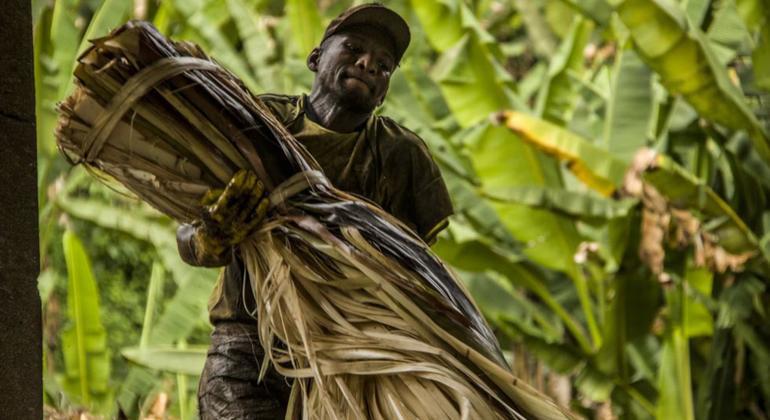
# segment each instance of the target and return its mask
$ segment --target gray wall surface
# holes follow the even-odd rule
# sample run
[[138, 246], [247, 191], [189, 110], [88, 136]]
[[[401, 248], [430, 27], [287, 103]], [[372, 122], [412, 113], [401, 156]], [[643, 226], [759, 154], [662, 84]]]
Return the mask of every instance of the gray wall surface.
[[3, 0], [0, 16], [0, 260], [0, 419], [42, 419], [42, 353], [41, 308], [36, 284], [39, 265], [34, 76], [31, 7], [30, 0]]

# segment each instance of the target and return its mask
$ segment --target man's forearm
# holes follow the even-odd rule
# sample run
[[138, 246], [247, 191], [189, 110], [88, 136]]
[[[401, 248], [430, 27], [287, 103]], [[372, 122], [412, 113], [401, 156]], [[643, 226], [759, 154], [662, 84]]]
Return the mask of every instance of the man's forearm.
[[180, 224], [177, 230], [176, 237], [179, 254], [183, 261], [193, 266], [214, 267], [220, 267], [229, 264], [232, 260], [232, 252], [230, 248], [219, 255], [213, 255], [202, 251], [196, 244], [196, 238], [198, 226], [194, 224]]

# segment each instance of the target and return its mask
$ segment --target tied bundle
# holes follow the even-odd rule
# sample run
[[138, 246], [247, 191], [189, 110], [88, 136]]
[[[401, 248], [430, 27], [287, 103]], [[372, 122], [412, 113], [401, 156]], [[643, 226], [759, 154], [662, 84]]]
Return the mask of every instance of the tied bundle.
[[[194, 44], [169, 41], [147, 22], [129, 22], [106, 37], [92, 41], [92, 45], [80, 58], [75, 73], [78, 87], [61, 105], [57, 137], [60, 150], [74, 164], [83, 164], [99, 176], [114, 179], [148, 203], [180, 222], [190, 222], [202, 213], [201, 197], [211, 188], [222, 188], [237, 170], [246, 168], [255, 172], [270, 192], [271, 210], [261, 229], [238, 246], [255, 294], [260, 341], [268, 359], [280, 374], [294, 378], [287, 418], [359, 419], [564, 418], [569, 416], [542, 395], [517, 380], [508, 369], [494, 335], [462, 285], [419, 237], [401, 222], [372, 203], [334, 188], [323, 174], [317, 162], [237, 78], [208, 57]], [[261, 363], [263, 376], [269, 363]]]

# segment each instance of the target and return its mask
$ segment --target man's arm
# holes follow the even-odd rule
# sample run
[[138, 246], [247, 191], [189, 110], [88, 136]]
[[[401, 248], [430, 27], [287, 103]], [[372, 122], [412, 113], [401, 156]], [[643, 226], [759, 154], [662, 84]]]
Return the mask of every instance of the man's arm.
[[427, 244], [432, 245], [441, 231], [448, 226], [448, 217], [454, 212], [450, 196], [440, 171], [423, 140], [412, 132], [394, 123], [391, 127], [394, 132], [393, 140], [397, 146], [387, 156], [383, 170], [386, 175], [384, 178], [390, 180], [389, 185], [385, 186], [386, 198], [383, 207], [394, 216], [407, 223]]

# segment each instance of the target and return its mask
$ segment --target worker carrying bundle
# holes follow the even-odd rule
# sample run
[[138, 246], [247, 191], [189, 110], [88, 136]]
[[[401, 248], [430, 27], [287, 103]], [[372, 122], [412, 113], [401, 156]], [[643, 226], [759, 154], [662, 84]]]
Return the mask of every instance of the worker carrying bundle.
[[387, 94], [389, 80], [410, 42], [409, 28], [399, 15], [379, 4], [366, 4], [348, 10], [330, 23], [319, 46], [310, 53], [306, 65], [316, 76], [310, 96], [252, 95], [235, 76], [206, 56], [195, 44], [169, 41], [147, 22], [129, 22], [93, 44], [79, 59], [76, 91], [60, 105], [61, 117], [56, 131], [60, 149], [73, 164], [84, 164], [98, 175], [115, 179], [152, 206], [180, 222], [177, 238], [182, 259], [197, 266], [227, 266], [215, 291], [210, 312], [215, 329], [198, 392], [201, 418], [424, 419], [567, 418], [568, 414], [511, 375], [495, 337], [462, 285], [428, 247], [453, 210], [443, 181], [421, 138], [391, 120], [372, 114]]

